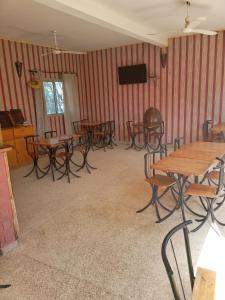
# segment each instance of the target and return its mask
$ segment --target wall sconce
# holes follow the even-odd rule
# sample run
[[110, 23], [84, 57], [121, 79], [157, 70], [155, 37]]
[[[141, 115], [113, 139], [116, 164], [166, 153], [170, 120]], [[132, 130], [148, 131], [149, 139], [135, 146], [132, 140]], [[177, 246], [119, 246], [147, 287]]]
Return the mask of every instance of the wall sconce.
[[22, 62], [18, 61], [16, 61], [15, 64], [16, 70], [19, 78], [20, 76], [21, 78], [22, 72]]
[[161, 48], [160, 58], [161, 64], [162, 67], [165, 68], [167, 64], [168, 56], [167, 52], [167, 48]]

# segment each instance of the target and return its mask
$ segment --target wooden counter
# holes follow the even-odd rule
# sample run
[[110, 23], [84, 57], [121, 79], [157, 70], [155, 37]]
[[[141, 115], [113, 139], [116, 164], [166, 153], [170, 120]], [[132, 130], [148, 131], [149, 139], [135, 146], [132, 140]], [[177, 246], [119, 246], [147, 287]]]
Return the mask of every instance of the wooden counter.
[[12, 149], [9, 145], [0, 144], [0, 203], [0, 208], [1, 206], [0, 213], [0, 254], [3, 254], [14, 248], [16, 246], [19, 230], [17, 218], [12, 189], [9, 170], [7, 155]]
[[34, 134], [34, 130], [33, 126], [17, 126], [19, 127], [6, 128], [2, 129], [2, 141], [3, 143], [11, 145], [13, 149], [7, 153], [9, 165], [10, 168], [14, 168], [22, 166], [30, 163], [31, 161], [30, 157], [27, 154], [24, 136], [32, 135]]

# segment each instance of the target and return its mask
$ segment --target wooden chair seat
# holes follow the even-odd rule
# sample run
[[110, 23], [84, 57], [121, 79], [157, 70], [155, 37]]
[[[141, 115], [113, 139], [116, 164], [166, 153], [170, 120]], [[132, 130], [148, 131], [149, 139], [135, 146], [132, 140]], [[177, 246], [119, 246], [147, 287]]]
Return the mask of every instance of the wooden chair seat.
[[98, 132], [97, 132], [92, 133], [96, 136], [103, 136], [107, 133], [100, 131]]
[[167, 188], [175, 184], [176, 182], [176, 180], [174, 178], [164, 175], [157, 174], [155, 175], [150, 178], [146, 178], [146, 181], [151, 184], [154, 185], [158, 186], [160, 188]]
[[211, 186], [200, 184], [191, 184], [187, 189], [185, 193], [186, 195], [195, 196], [206, 197], [210, 198], [214, 198], [218, 195], [216, 193], [217, 191], [217, 187]]
[[62, 151], [57, 153], [53, 156], [56, 158], [59, 158], [63, 160], [66, 158], [70, 158], [69, 159], [72, 157], [72, 153], [68, 153], [64, 151]]
[[[214, 180], [218, 181], [219, 179], [219, 175], [220, 175], [218, 171], [212, 171], [208, 173], [206, 177], [208, 179]], [[224, 182], [225, 180], [225, 173], [224, 175]]]

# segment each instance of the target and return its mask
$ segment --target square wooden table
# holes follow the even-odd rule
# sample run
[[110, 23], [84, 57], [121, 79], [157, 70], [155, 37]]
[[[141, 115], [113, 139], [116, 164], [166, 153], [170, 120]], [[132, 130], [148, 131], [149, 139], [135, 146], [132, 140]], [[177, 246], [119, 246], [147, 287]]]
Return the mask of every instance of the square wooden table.
[[201, 176], [203, 175], [216, 163], [215, 160], [211, 161], [205, 160], [199, 160], [190, 158], [176, 157], [171, 155], [159, 161], [152, 165], [152, 169], [160, 171], [167, 173], [173, 173], [182, 175], [187, 176]]
[[176, 157], [179, 158], [187, 158], [200, 160], [204, 160], [213, 162], [216, 158], [217, 157], [222, 158], [225, 154], [225, 143], [204, 142], [200, 141], [201, 142], [194, 142], [190, 144], [185, 145], [170, 154], [170, 156]]
[[196, 142], [195, 142], [182, 146], [181, 149], [186, 149], [190, 151], [192, 150], [193, 151], [196, 153], [198, 151], [203, 151], [214, 152], [215, 155], [221, 157], [225, 154], [225, 143], [211, 142], [198, 141]]
[[47, 175], [51, 169], [52, 177], [53, 181], [55, 181], [54, 171], [55, 161], [55, 153], [57, 150], [57, 148], [63, 145], [72, 139], [77, 139], [81, 136], [78, 134], [73, 134], [71, 135], [66, 135], [50, 138], [37, 140], [33, 142], [30, 142], [28, 143], [37, 146], [39, 146], [43, 148], [47, 148], [48, 149], [49, 163], [48, 167], [46, 168], [45, 175]]

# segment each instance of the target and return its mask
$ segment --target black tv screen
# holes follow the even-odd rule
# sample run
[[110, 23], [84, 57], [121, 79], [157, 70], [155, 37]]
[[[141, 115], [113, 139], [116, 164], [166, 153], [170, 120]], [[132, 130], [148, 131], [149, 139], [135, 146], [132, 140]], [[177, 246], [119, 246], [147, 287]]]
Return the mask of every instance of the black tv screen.
[[118, 68], [119, 78], [119, 84], [128, 84], [143, 83], [147, 82], [147, 75], [146, 64], [139, 64], [137, 65], [133, 65], [121, 67]]

